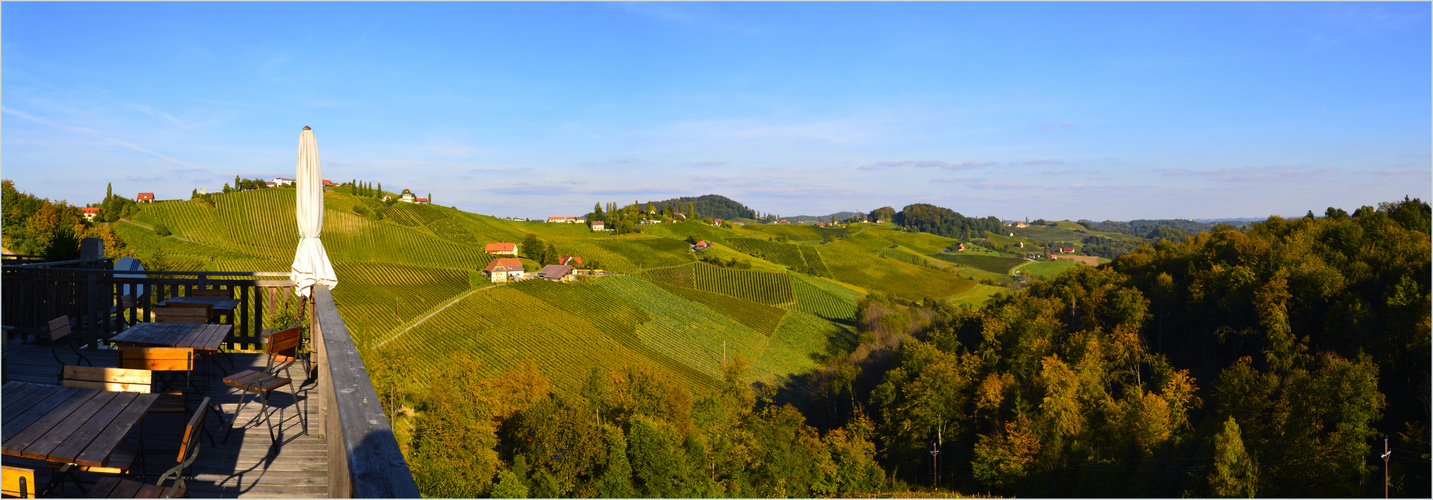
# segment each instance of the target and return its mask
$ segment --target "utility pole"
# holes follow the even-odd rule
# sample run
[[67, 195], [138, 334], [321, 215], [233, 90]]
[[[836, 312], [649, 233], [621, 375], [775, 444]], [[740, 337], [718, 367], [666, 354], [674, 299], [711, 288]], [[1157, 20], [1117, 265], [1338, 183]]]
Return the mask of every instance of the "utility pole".
[[1388, 498], [1388, 487], [1389, 483], [1388, 476], [1388, 469], [1389, 461], [1391, 453], [1389, 450], [1388, 439], [1386, 434], [1385, 436], [1385, 451], [1382, 456], [1385, 463], [1385, 479], [1384, 483], [1385, 489], [1385, 498]]
[[932, 440], [932, 446], [931, 450], [932, 458], [932, 483], [933, 491], [938, 488], [938, 475], [937, 456], [939, 452], [936, 442]]

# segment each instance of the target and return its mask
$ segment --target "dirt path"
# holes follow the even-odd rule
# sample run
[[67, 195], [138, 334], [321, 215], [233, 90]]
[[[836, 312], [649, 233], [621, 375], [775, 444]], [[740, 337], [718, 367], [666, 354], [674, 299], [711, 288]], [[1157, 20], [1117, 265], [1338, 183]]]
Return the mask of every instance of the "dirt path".
[[383, 346], [421, 324], [433, 316], [441, 312], [457, 302], [476, 292], [500, 286], [502, 284], [495, 284], [484, 287], [470, 290], [452, 299], [445, 303], [430, 310], [428, 314], [401, 331], [393, 334], [377, 344], [373, 348], [375, 349]]
[[1030, 259], [1026, 259], [1026, 262], [1014, 267], [1009, 270], [1009, 274], [1012, 276], [1016, 276], [1016, 271], [1023, 267], [1036, 262], [1036, 261]]

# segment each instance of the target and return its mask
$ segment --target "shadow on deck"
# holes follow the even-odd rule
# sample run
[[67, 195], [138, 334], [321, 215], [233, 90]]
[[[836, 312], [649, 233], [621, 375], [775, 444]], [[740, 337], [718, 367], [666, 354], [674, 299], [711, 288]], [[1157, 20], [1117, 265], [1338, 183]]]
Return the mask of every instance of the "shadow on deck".
[[[221, 382], [223, 376], [250, 368], [263, 370], [266, 357], [257, 353], [232, 353], [233, 369], [226, 363], [201, 358], [193, 375], [193, 384], [222, 408], [225, 417], [221, 423], [211, 411], [206, 418], [207, 437], [201, 440], [198, 458], [187, 471], [186, 484], [189, 497], [270, 497], [303, 498], [328, 497], [327, 444], [317, 436], [318, 426], [317, 390], [299, 362], [290, 369], [297, 391], [297, 409], [285, 386], [271, 394], [270, 404], [278, 440], [274, 440], [262, 419], [246, 428], [239, 427], [251, 420], [261, 409], [257, 401], [250, 402], [236, 423], [235, 414], [243, 393]], [[130, 442], [138, 444], [142, 436], [145, 462], [141, 480], [154, 483], [163, 472], [175, 465], [180, 441], [188, 414], [150, 414], [138, 431], [130, 434]], [[4, 348], [4, 379], [57, 385], [61, 367], [46, 346], [7, 344]], [[43, 484], [50, 479], [50, 470], [45, 463], [6, 456], [5, 462], [36, 470], [38, 483]], [[84, 355], [96, 366], [118, 366], [117, 352], [109, 350], [85, 351]], [[53, 492], [52, 496], [84, 496], [74, 484], [67, 484]], [[102, 475], [80, 472], [76, 474], [87, 489]], [[77, 364], [77, 356], [63, 347], [58, 354], [65, 364]], [[299, 410], [307, 416], [309, 435], [304, 435]], [[190, 399], [191, 412], [202, 395]], [[226, 443], [224, 434], [232, 425], [233, 429]]]

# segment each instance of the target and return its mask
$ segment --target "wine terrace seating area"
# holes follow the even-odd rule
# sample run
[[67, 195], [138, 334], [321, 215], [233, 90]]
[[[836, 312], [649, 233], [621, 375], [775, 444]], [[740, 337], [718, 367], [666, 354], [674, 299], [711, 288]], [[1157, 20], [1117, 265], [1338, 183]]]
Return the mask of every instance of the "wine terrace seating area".
[[[206, 410], [197, 455], [183, 473], [186, 497], [415, 497], [419, 494], [328, 288], [316, 286], [307, 309], [292, 299], [292, 283], [276, 273], [170, 273], [146, 271], [146, 277], [116, 276], [111, 259], [23, 264], [7, 257], [4, 268], [3, 321], [5, 333], [3, 371], [6, 466], [33, 471], [32, 489], [43, 490], [60, 469], [68, 473], [49, 496], [73, 497], [110, 490], [118, 477], [152, 485], [176, 464], [185, 427], [201, 410], [198, 403], [207, 396], [220, 414]], [[92, 409], [111, 399], [94, 386], [59, 383], [67, 365], [84, 365], [81, 355], [95, 367], [117, 368], [133, 363], [121, 359], [121, 353], [135, 353], [122, 339], [194, 346], [191, 372], [154, 372], [154, 393], [181, 391], [188, 411], [159, 411], [153, 396], [134, 400], [124, 412], [140, 420], [106, 456], [113, 466], [127, 450], [142, 450], [122, 477], [97, 464], [72, 459], [68, 465], [54, 461], [65, 451], [82, 448], [92, 462], [99, 445], [82, 444], [69, 437], [102, 440], [101, 432], [112, 433], [124, 418], [118, 416], [106, 427], [77, 420], [76, 429], [15, 437], [37, 416], [17, 413], [22, 405], [32, 414], [46, 408], [39, 400], [54, 401], [85, 390]], [[269, 421], [253, 419], [264, 409], [255, 399], [235, 416], [245, 391], [222, 380], [247, 370], [262, 371], [271, 363], [263, 348], [276, 318], [301, 313], [307, 336], [297, 350], [285, 351], [311, 361], [312, 372], [301, 361], [280, 376], [292, 380], [268, 397]], [[154, 324], [158, 302], [176, 297], [205, 297], [232, 297], [222, 316], [216, 309], [207, 324]], [[68, 315], [79, 349], [49, 345], [49, 320]], [[63, 435], [70, 443], [26, 445]], [[129, 391], [134, 384], [113, 384], [107, 391]], [[70, 376], [92, 370], [69, 369]]]

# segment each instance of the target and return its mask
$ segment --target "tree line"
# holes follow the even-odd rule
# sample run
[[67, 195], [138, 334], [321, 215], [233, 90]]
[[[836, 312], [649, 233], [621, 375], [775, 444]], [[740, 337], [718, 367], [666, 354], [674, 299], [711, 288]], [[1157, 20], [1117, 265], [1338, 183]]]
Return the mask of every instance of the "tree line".
[[[14, 253], [25, 255], [40, 255], [51, 261], [79, 259], [79, 243], [83, 238], [101, 238], [104, 242], [106, 256], [114, 258], [137, 255], [105, 224], [97, 224], [86, 219], [80, 208], [63, 201], [57, 203], [17, 190], [12, 180], [0, 180], [0, 210], [3, 214], [3, 237], [4, 247]], [[131, 216], [137, 209], [131, 200], [113, 195], [111, 187], [107, 187], [107, 193], [96, 220], [102, 221], [116, 221], [122, 216]]]
[[1382, 437], [1389, 436], [1393, 495], [1429, 496], [1430, 249], [1428, 203], [1407, 199], [1343, 214], [1287, 220], [1275, 217], [1240, 230], [1224, 224], [1183, 241], [1145, 245], [1105, 266], [1076, 268], [992, 301], [980, 310], [956, 309], [935, 301], [905, 303], [876, 296], [863, 302], [858, 313], [864, 343], [787, 389], [803, 410], [820, 429], [867, 417], [874, 421], [880, 463], [898, 481], [1007, 495], [1076, 496], [1370, 496], [1382, 493]]

